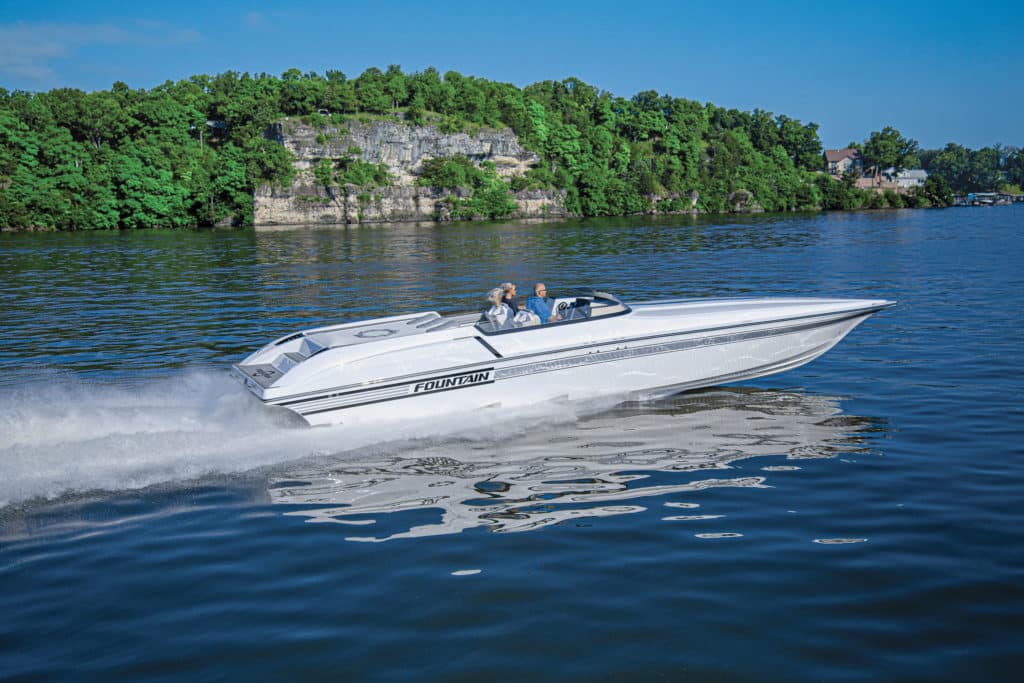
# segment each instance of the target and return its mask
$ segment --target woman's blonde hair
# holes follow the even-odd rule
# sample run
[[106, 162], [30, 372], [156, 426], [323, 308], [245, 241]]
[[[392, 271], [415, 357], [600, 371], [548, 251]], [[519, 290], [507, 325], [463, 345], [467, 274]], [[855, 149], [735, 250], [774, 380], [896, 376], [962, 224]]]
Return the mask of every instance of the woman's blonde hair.
[[504, 293], [502, 287], [496, 287], [489, 291], [486, 296], [486, 300], [494, 306], [499, 306], [503, 303]]

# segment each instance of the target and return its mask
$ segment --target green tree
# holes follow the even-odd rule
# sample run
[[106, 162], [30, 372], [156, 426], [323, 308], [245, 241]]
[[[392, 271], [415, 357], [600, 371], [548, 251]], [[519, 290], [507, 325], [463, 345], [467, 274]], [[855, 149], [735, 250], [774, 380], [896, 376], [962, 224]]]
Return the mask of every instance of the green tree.
[[779, 133], [779, 143], [784, 149], [795, 166], [810, 171], [820, 170], [822, 153], [822, 147], [817, 133], [818, 125], [814, 123], [802, 124], [798, 121], [780, 114], [777, 118]]
[[997, 191], [1002, 181], [1002, 175], [999, 150], [991, 146], [974, 151], [971, 155], [970, 172], [970, 191], [981, 192], [990, 192]]
[[127, 228], [174, 227], [185, 227], [189, 224], [187, 208], [188, 199], [182, 186], [174, 181], [173, 172], [155, 161], [155, 150], [138, 148], [134, 143], [127, 143], [120, 154], [115, 155], [114, 164], [116, 170], [113, 179], [115, 192], [120, 204], [120, 225]]
[[921, 189], [921, 194], [929, 201], [932, 206], [939, 207], [948, 207], [954, 202], [953, 193], [948, 184], [942, 176], [937, 174], [929, 175]]
[[409, 96], [406, 77], [401, 71], [399, 66], [391, 64], [384, 75], [384, 87], [385, 91], [392, 100], [392, 108], [397, 109], [407, 101]]
[[337, 113], [351, 113], [357, 111], [358, 103], [353, 82], [348, 80], [343, 72], [336, 70], [328, 70], [326, 74], [327, 80], [324, 105], [329, 111]]
[[356, 79], [355, 90], [360, 110], [373, 113], [382, 114], [390, 110], [392, 105], [392, 100], [385, 88], [386, 84], [384, 75], [378, 68], [372, 67], [366, 70]]
[[874, 131], [864, 143], [862, 151], [863, 160], [866, 166], [874, 169], [874, 176], [878, 176], [882, 170], [890, 167], [894, 168], [897, 172], [907, 167], [908, 162], [916, 159], [917, 141], [903, 137], [898, 130], [890, 126], [886, 126], [882, 131]]
[[947, 182], [949, 187], [959, 192], [967, 192], [971, 184], [971, 155], [969, 150], [962, 146], [954, 143], [949, 143], [943, 149], [933, 156], [926, 169], [931, 176], [940, 176]]
[[1024, 187], [1024, 155], [1020, 148], [1010, 147], [1004, 159], [1003, 166], [1005, 175], [1008, 182], [1019, 187]]
[[406, 123], [417, 126], [421, 126], [425, 124], [426, 120], [425, 103], [423, 97], [420, 93], [416, 93], [411, 99], [405, 112], [404, 119]]
[[927, 155], [929, 162], [926, 168], [930, 175], [940, 175], [948, 184], [953, 192], [960, 193], [996, 191], [1006, 178], [1012, 181], [1013, 163], [1013, 152], [996, 147], [988, 147], [977, 150], [971, 150], [955, 143], [949, 143], [943, 149]]
[[303, 74], [297, 69], [292, 68], [282, 74], [280, 89], [280, 112], [289, 115], [303, 115], [315, 112], [327, 102], [327, 83], [314, 73]]

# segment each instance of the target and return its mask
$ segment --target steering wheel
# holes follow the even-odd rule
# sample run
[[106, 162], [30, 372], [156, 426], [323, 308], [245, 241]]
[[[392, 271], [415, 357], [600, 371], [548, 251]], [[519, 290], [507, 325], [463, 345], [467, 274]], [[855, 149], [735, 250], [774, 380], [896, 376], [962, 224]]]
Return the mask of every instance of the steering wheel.
[[559, 303], [557, 307], [557, 312], [562, 313], [566, 312], [569, 308], [569, 304], [570, 303], [562, 301], [564, 302]]

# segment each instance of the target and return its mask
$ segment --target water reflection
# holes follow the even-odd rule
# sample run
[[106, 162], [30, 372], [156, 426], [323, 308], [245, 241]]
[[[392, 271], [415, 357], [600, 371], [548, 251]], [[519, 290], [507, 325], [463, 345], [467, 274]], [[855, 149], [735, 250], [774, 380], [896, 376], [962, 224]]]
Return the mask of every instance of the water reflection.
[[[461, 441], [368, 460], [294, 469], [270, 480], [269, 493], [274, 504], [305, 507], [285, 514], [306, 517], [308, 522], [335, 523], [362, 529], [347, 540], [378, 541], [458, 533], [469, 528], [486, 527], [495, 532], [529, 531], [569, 520], [640, 512], [646, 508], [634, 504], [638, 499], [692, 492], [713, 487], [763, 487], [766, 476], [730, 476], [731, 462], [757, 456], [783, 456], [788, 459], [827, 458], [864, 449], [864, 436], [880, 428], [873, 419], [842, 415], [837, 398], [791, 392], [730, 388], [684, 394], [662, 402], [619, 408], [554, 429], [545, 429], [497, 442]], [[380, 516], [419, 510], [440, 512], [439, 523], [417, 523], [395, 532], [390, 527], [402, 523], [401, 516], [385, 519]], [[708, 517], [695, 512], [664, 517], [668, 522]], [[657, 473], [695, 473], [707, 471], [710, 476], [666, 477]], [[698, 504], [673, 502], [670, 507], [693, 509]]]

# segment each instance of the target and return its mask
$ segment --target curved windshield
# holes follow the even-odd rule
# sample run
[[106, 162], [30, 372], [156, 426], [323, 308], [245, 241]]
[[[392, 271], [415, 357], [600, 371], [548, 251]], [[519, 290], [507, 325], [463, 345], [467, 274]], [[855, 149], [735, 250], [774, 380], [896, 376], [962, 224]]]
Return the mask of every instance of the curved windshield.
[[551, 309], [558, 317], [555, 321], [542, 323], [535, 315], [521, 311], [514, 315], [495, 315], [485, 312], [476, 324], [476, 328], [481, 332], [488, 335], [537, 329], [548, 329], [566, 324], [585, 322], [600, 318], [627, 313], [631, 310], [614, 295], [590, 289], [583, 289], [568, 295], [553, 298]]

